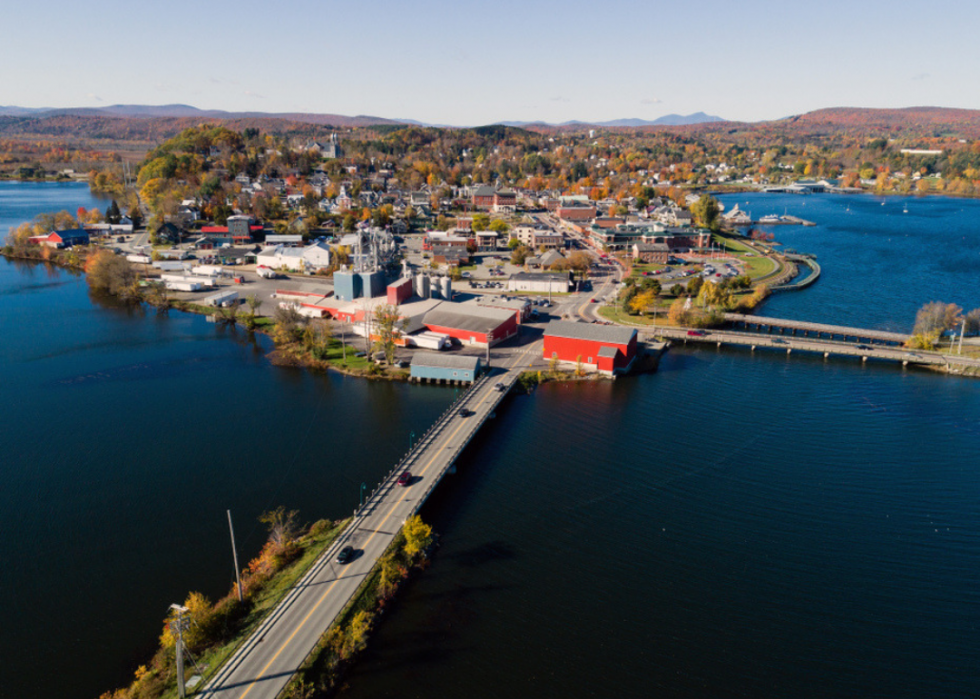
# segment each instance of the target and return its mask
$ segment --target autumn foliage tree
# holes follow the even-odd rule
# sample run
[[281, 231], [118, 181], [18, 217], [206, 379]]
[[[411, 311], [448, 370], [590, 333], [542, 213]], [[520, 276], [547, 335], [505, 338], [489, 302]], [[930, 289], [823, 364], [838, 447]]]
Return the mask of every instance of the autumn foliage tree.
[[84, 269], [89, 286], [94, 292], [105, 293], [126, 300], [136, 300], [140, 298], [139, 276], [132, 264], [123, 258], [107, 250], [98, 250], [87, 258]]

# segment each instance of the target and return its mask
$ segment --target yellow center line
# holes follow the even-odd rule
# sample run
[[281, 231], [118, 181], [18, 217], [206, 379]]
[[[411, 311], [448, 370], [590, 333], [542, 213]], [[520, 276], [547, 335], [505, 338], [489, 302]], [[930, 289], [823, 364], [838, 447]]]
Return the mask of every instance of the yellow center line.
[[[324, 592], [313, 607], [294, 630], [246, 689], [239, 699], [244, 699], [256, 684], [261, 680], [272, 665], [291, 642], [295, 636], [304, 626], [341, 579], [339, 576]], [[361, 548], [366, 549], [373, 539], [380, 531], [391, 516], [408, 498], [403, 497], [392, 505], [391, 509]], [[441, 454], [441, 449], [427, 462], [420, 475], [424, 477], [424, 475]], [[469, 423], [463, 421], [446, 440], [447, 444]], [[485, 391], [484, 396], [494, 390], [492, 386], [488, 386]], [[512, 369], [519, 360], [519, 356], [511, 365]]]

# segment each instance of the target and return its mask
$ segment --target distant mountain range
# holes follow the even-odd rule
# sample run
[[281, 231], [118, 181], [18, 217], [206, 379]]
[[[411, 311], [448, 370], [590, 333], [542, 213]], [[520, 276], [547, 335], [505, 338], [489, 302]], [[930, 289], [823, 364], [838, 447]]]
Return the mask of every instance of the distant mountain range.
[[[58, 116], [93, 116], [127, 118], [204, 118], [227, 119], [281, 119], [295, 122], [349, 127], [363, 126], [406, 124], [435, 127], [454, 128], [448, 125], [427, 123], [409, 119], [391, 119], [366, 115], [350, 116], [331, 114], [248, 112], [231, 112], [220, 110], [203, 110], [189, 105], [173, 104], [159, 106], [137, 105], [116, 105], [104, 107], [78, 108], [29, 108], [14, 106], [0, 106], [0, 116], [43, 118]], [[532, 126], [541, 127], [629, 127], [689, 125], [725, 121], [721, 118], [700, 112], [689, 115], [670, 114], [651, 121], [637, 118], [621, 119], [600, 122], [568, 121], [558, 124], [551, 124], [543, 122], [515, 121], [499, 122], [504, 125], [518, 127]]]
[[295, 122], [348, 127], [382, 125], [394, 125], [407, 122], [364, 115], [352, 116], [329, 114], [246, 112], [231, 112], [220, 110], [203, 110], [192, 106], [179, 104], [157, 106], [137, 105], [116, 105], [104, 107], [82, 108], [26, 108], [14, 106], [0, 106], [0, 116], [43, 118], [66, 116], [83, 116], [129, 118], [192, 118], [233, 120], [244, 119], [280, 119]]
[[[122, 105], [88, 108], [27, 108], [15, 106], [0, 106], [0, 137], [43, 139], [88, 138], [103, 141], [159, 142], [204, 121], [218, 121], [235, 131], [252, 127], [271, 132], [287, 132], [297, 137], [312, 137], [334, 128], [421, 126], [444, 128], [466, 128], [404, 119], [393, 119], [367, 115], [349, 116], [333, 114], [207, 111], [183, 104], [158, 106]], [[772, 139], [821, 137], [834, 134], [860, 138], [939, 138], [980, 139], [980, 110], [933, 107], [914, 107], [895, 109], [834, 107], [768, 121], [750, 122], [732, 122], [700, 112], [686, 116], [673, 114], [654, 120], [633, 118], [596, 122], [568, 121], [558, 124], [518, 121], [501, 122], [503, 126], [544, 133], [580, 133], [589, 129], [613, 128], [640, 131], [661, 129], [689, 133], [714, 133], [754, 135]]]
[[636, 118], [621, 119], [606, 121], [585, 122], [581, 121], [568, 121], [556, 124], [552, 124], [544, 122], [522, 122], [516, 121], [500, 122], [504, 125], [517, 127], [534, 126], [549, 127], [572, 127], [576, 126], [585, 127], [593, 126], [598, 127], [631, 127], [691, 125], [727, 121], [720, 117], [709, 115], [701, 112], [688, 115], [670, 114], [654, 120], [647, 120]]

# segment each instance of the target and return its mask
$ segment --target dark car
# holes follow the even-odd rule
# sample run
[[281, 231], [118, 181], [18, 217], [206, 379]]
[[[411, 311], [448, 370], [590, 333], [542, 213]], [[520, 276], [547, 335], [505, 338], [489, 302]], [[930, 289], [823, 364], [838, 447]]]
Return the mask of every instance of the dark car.
[[494, 389], [498, 391], [498, 392], [502, 392], [506, 390], [506, 388], [505, 384], [499, 382], [494, 385]]
[[404, 471], [399, 477], [397, 481], [398, 485], [403, 486], [408, 486], [412, 481], [412, 474], [408, 471]]
[[865, 344], [859, 344], [856, 349], [863, 350], [873, 350], [873, 347], [870, 346]]
[[341, 549], [337, 556], [336, 561], [339, 564], [346, 564], [350, 562], [354, 558], [355, 550], [352, 546], [348, 545]]
[[459, 411], [459, 416], [464, 418], [468, 417], [474, 413], [470, 410], [466, 408], [461, 408]]

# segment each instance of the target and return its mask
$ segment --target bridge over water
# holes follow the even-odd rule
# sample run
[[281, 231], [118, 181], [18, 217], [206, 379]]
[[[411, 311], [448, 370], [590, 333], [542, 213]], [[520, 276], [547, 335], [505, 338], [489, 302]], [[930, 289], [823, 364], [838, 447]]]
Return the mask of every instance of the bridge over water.
[[856, 342], [879, 343], [894, 345], [904, 344], [910, 335], [885, 331], [817, 323], [744, 314], [726, 313], [725, 320], [736, 328], [754, 329], [760, 333], [786, 333], [819, 339], [824, 338], [831, 340], [838, 338], [845, 342]]
[[[343, 535], [318, 560], [262, 624], [207, 683], [199, 695], [211, 699], [275, 699], [313, 650], [318, 640], [349, 603], [378, 560], [388, 548], [408, 517], [416, 514], [443, 477], [453, 469], [457, 457], [479, 430], [517, 380], [529, 357], [540, 351], [540, 343], [534, 343], [527, 353], [516, 353], [507, 359], [505, 366], [495, 368], [476, 381], [437, 421], [396, 465], [358, 509]], [[347, 545], [353, 546], [358, 552], [351, 564], [339, 565], [335, 561], [338, 550]], [[407, 487], [397, 485], [398, 476], [408, 469], [414, 481]]]

